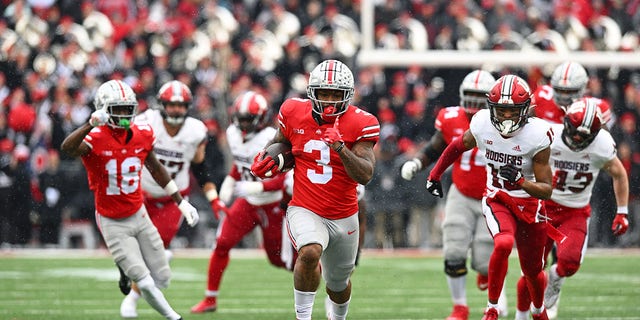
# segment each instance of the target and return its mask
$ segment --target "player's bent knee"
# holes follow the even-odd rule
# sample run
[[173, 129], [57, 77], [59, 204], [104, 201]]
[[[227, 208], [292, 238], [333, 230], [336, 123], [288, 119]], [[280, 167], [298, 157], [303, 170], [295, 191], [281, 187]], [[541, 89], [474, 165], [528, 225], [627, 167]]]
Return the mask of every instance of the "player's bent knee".
[[347, 287], [349, 283], [349, 277], [354, 268], [354, 265], [344, 265], [346, 266], [337, 267], [331, 272], [327, 272], [323, 269], [324, 276], [327, 288], [334, 292], [340, 292], [344, 291]]
[[171, 277], [171, 271], [169, 267], [168, 267], [160, 269], [154, 279], [154, 281], [156, 286], [161, 289], [167, 288], [169, 286]]
[[466, 260], [445, 260], [444, 263], [444, 270], [445, 274], [449, 275], [449, 276], [454, 278], [463, 276], [467, 274], [468, 270], [466, 266]]
[[561, 275], [561, 276], [565, 277], [569, 277], [574, 275], [579, 269], [581, 264], [574, 262], [563, 263], [561, 270], [563, 271]]
[[320, 259], [322, 252], [322, 247], [318, 244], [310, 244], [306, 245], [299, 250], [298, 259], [302, 262], [309, 265], [318, 263]]
[[513, 236], [511, 235], [503, 234], [499, 234], [495, 236], [494, 241], [494, 251], [502, 253], [510, 253], [512, 250], [515, 240]]

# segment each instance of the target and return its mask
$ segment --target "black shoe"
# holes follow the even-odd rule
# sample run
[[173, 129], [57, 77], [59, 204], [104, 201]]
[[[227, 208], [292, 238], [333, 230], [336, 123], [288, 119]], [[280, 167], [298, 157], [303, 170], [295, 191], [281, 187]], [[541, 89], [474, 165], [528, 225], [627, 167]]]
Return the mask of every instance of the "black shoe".
[[120, 278], [118, 282], [118, 285], [120, 290], [125, 296], [129, 294], [131, 290], [131, 280], [127, 277], [122, 269], [118, 266], [118, 269], [120, 273]]

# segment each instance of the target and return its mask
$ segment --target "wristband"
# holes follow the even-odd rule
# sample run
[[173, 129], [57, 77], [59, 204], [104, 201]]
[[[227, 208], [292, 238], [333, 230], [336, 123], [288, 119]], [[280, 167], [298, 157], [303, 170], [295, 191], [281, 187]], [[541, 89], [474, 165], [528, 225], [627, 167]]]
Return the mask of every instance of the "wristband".
[[417, 169], [418, 171], [422, 170], [422, 161], [418, 158], [414, 158], [410, 161], [412, 161], [417, 165]]
[[341, 150], [345, 147], [345, 143], [343, 142], [342, 141], [338, 148], [335, 149], [335, 152], [340, 153]]
[[624, 215], [628, 214], [628, 206], [618, 206], [617, 209], [617, 214], [626, 214]]
[[218, 193], [216, 189], [214, 188], [215, 189], [211, 189], [206, 192], [205, 195], [208, 201], [210, 202], [217, 199], [218, 197]]
[[171, 180], [164, 188], [165, 193], [170, 196], [179, 191], [179, 190], [174, 180]]

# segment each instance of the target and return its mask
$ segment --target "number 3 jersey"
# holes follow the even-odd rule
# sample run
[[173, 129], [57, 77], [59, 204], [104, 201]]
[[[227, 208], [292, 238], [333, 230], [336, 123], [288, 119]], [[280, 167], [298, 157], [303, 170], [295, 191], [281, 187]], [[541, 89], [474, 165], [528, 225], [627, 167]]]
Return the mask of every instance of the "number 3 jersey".
[[96, 127], [82, 140], [90, 147], [91, 151], [82, 157], [82, 161], [87, 171], [89, 186], [94, 193], [96, 211], [103, 216], [115, 219], [125, 218], [135, 213], [143, 205], [143, 197], [140, 185], [140, 180], [143, 166], [148, 153], [152, 150], [155, 137], [153, 130], [147, 125], [139, 125], [133, 124], [130, 129], [132, 135], [130, 140], [126, 141], [127, 134], [125, 130], [114, 130], [107, 126]]
[[[295, 157], [293, 194], [290, 205], [303, 207], [327, 219], [342, 219], [357, 213], [358, 209], [356, 189], [358, 183], [348, 176], [339, 154], [331, 149], [322, 139], [326, 129], [333, 127], [333, 123], [319, 126], [313, 118], [311, 101], [306, 99], [295, 99], [287, 99], [281, 106], [278, 118], [281, 132], [292, 143], [292, 151]], [[371, 114], [356, 107], [350, 105], [344, 113], [339, 116], [338, 127], [346, 147], [351, 148], [356, 142], [367, 141], [375, 143], [379, 140], [380, 125], [376, 117]]]
[[[149, 124], [154, 130], [156, 141], [153, 148], [157, 158], [163, 165], [169, 174], [176, 183], [180, 191], [184, 194], [188, 190], [190, 177], [189, 176], [190, 166], [199, 145], [206, 139], [207, 133], [206, 125], [199, 120], [192, 117], [186, 117], [182, 127], [175, 136], [171, 137], [165, 128], [162, 116], [159, 110], [152, 110], [150, 109], [135, 117], [136, 124]], [[144, 167], [142, 177], [142, 187], [145, 193], [154, 198], [166, 197], [166, 193], [163, 188], [157, 184], [146, 167]]]
[[578, 152], [572, 151], [562, 140], [562, 135], [563, 125], [559, 124], [552, 125], [555, 137], [551, 147], [550, 164], [554, 175], [553, 182], [553, 191], [551, 199], [555, 202], [564, 206], [572, 208], [582, 208], [588, 205], [591, 196], [594, 183], [601, 168], [609, 161], [616, 157], [616, 145], [610, 133], [605, 130], [600, 130], [594, 141], [584, 149]]
[[516, 167], [521, 169], [523, 176], [528, 180], [535, 181], [532, 163], [532, 158], [539, 152], [550, 146], [553, 139], [550, 124], [543, 120], [533, 117], [528, 118], [527, 123], [512, 136], [507, 138], [501, 135], [491, 122], [490, 112], [487, 108], [477, 112], [472, 119], [470, 125], [470, 130], [476, 140], [478, 149], [483, 153], [487, 166], [487, 194], [501, 190], [513, 197], [526, 198], [532, 197], [519, 186], [502, 179], [498, 178], [499, 168], [508, 163], [513, 163]]
[[[479, 200], [482, 198], [485, 189], [486, 181], [486, 172], [483, 154], [479, 152], [477, 148], [466, 151], [455, 161], [452, 173], [452, 178], [453, 182], [461, 193], [465, 196]], [[469, 127], [469, 119], [463, 107], [448, 107], [439, 111], [435, 122], [435, 126], [442, 134], [444, 140], [448, 144], [457, 137], [462, 135]]]

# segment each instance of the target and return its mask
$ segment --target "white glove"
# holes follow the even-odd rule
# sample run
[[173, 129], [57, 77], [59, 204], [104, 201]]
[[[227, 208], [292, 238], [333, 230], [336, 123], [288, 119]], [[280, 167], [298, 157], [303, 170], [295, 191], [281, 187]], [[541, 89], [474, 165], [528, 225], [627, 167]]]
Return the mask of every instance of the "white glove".
[[194, 207], [187, 201], [183, 199], [179, 204], [178, 207], [182, 214], [185, 218], [187, 222], [188, 225], [192, 227], [196, 225], [198, 223], [199, 219], [199, 215], [197, 209]]
[[98, 109], [91, 114], [91, 117], [89, 122], [91, 126], [96, 127], [105, 125], [109, 120], [110, 117], [108, 113], [102, 109]]
[[254, 181], [237, 181], [234, 187], [234, 193], [239, 197], [244, 197], [257, 194], [263, 192], [264, 187], [262, 182]]
[[409, 181], [413, 179], [418, 171], [422, 169], [422, 163], [419, 158], [415, 158], [413, 159], [408, 161], [404, 163], [401, 169], [401, 174], [402, 178]]

